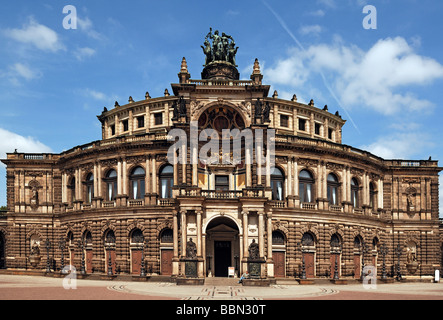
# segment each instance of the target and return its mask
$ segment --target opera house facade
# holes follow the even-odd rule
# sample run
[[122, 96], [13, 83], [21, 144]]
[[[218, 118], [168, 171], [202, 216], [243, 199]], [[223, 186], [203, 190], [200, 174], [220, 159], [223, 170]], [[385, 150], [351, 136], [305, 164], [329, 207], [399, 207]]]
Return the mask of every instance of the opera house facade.
[[[174, 278], [196, 278], [238, 276], [247, 271], [258, 279], [291, 278], [313, 279], [318, 278], [360, 279], [365, 268], [372, 265], [380, 278], [416, 278], [430, 276], [441, 267], [442, 240], [440, 235], [438, 162], [431, 160], [387, 160], [342, 143], [342, 129], [346, 121], [336, 112], [331, 113], [327, 106], [317, 107], [312, 99], [309, 104], [299, 103], [295, 94], [291, 100], [281, 99], [264, 84], [259, 62], [255, 61], [250, 80], [241, 80], [235, 64], [236, 45], [231, 37], [217, 32], [206, 37], [204, 50], [206, 61], [200, 80], [193, 80], [187, 69], [187, 61], [183, 58], [176, 83], [160, 97], [151, 97], [147, 92], [143, 100], [135, 101], [130, 97], [127, 104], [106, 108], [98, 117], [102, 127], [102, 139], [56, 154], [29, 154], [11, 151], [2, 162], [7, 165], [7, 212], [0, 217], [0, 267], [10, 269], [43, 270], [58, 272], [66, 265], [72, 265], [86, 274], [164, 275]], [[171, 148], [178, 140], [171, 132], [183, 132], [187, 140], [178, 148]], [[254, 138], [249, 145], [246, 133]], [[198, 138], [192, 142], [192, 130]]]

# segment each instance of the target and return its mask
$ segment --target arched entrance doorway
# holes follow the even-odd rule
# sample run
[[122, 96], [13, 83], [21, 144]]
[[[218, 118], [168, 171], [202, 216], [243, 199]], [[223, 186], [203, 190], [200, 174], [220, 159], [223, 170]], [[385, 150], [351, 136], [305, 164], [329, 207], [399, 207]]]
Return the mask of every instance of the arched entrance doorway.
[[229, 273], [229, 267], [234, 268], [236, 274], [239, 275], [240, 261], [240, 249], [239, 230], [237, 224], [231, 218], [225, 217], [218, 217], [209, 222], [206, 228], [206, 255], [207, 259], [206, 272], [208, 276], [223, 277], [228, 277]]

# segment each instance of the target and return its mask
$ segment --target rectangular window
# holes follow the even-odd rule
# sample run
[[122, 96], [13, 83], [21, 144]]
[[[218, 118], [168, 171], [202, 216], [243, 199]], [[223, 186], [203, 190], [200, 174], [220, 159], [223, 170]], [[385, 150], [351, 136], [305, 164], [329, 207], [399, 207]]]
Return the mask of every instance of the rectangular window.
[[299, 131], [306, 131], [306, 119], [299, 119]]
[[129, 130], [129, 124], [128, 120], [122, 120], [123, 132], [125, 132]]
[[317, 123], [315, 123], [315, 133], [316, 135], [320, 135], [321, 133], [321, 124]]
[[299, 190], [300, 202], [305, 203], [312, 203], [312, 184], [308, 183], [300, 183], [299, 186]]
[[283, 127], [289, 127], [289, 116], [285, 115], [280, 115], [280, 126]]
[[115, 131], [115, 125], [111, 125], [110, 127], [111, 131], [111, 136], [114, 136], [116, 132]]
[[328, 131], [328, 139], [332, 140], [333, 138], [333, 129], [329, 128]]
[[154, 116], [154, 124], [157, 125], [162, 125], [163, 123], [163, 113], [155, 113]]
[[141, 117], [137, 117], [137, 128], [141, 128], [145, 127], [144, 120], [144, 116], [139, 116]]
[[215, 187], [216, 191], [229, 191], [229, 176], [216, 176], [215, 181]]

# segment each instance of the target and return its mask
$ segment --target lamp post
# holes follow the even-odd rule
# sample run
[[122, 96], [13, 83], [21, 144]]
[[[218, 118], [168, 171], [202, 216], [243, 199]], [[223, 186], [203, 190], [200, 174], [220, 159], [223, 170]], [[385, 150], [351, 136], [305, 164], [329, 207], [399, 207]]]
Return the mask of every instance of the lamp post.
[[113, 275], [112, 264], [111, 253], [112, 247], [111, 245], [107, 245], [106, 247], [106, 251], [108, 256], [108, 270], [107, 272], [108, 276], [112, 276]]
[[63, 274], [65, 273], [64, 266], [65, 268], [64, 261], [64, 251], [66, 247], [66, 240], [62, 237], [59, 242], [59, 248], [61, 251], [61, 273]]
[[361, 245], [362, 259], [362, 264], [361, 277], [360, 277], [363, 281], [364, 277], [365, 261], [365, 256], [369, 249], [366, 243], [363, 241]]
[[383, 245], [380, 246], [379, 251], [383, 258], [382, 270], [382, 274], [381, 278], [382, 280], [386, 280], [387, 278], [386, 265], [385, 260], [387, 253], [388, 255], [389, 250], [387, 246], [383, 244]]
[[49, 253], [51, 245], [49, 238], [46, 238], [46, 243], [45, 241], [47, 253], [47, 261], [46, 272], [49, 273], [51, 272], [50, 263]]
[[335, 250], [335, 260], [334, 273], [333, 280], [339, 280], [338, 260], [338, 256], [341, 254], [342, 250], [342, 243], [340, 243], [338, 249], [339, 250]]
[[148, 240], [143, 240], [142, 244], [141, 245], [141, 262], [140, 275], [141, 277], [145, 277], [146, 276], [145, 265], [144, 251], [148, 244]]
[[84, 275], [86, 274], [85, 265], [85, 252], [84, 254], [85, 244], [84, 239], [80, 239], [82, 240], [78, 240], [77, 245], [80, 250], [81, 248], [81, 274]]
[[303, 247], [302, 242], [299, 242], [298, 245], [299, 246], [302, 258], [302, 269], [300, 279], [305, 280], [306, 280], [306, 271], [305, 258], [303, 254]]
[[397, 256], [397, 274], [396, 279], [397, 281], [401, 281], [402, 277], [401, 273], [400, 260], [403, 249], [400, 244], [398, 244], [396, 250], [395, 248], [395, 253]]

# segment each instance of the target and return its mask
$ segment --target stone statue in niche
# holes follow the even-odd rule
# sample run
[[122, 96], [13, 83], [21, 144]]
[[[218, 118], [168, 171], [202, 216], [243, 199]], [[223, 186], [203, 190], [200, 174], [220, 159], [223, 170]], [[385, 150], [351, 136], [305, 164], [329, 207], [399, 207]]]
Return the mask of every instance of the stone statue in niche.
[[408, 211], [414, 211], [415, 209], [415, 194], [410, 193], [406, 195], [407, 201], [407, 207]]
[[29, 257], [29, 262], [32, 268], [37, 268], [41, 260], [40, 245], [40, 241], [35, 239], [31, 239], [31, 251]]
[[29, 182], [28, 186], [31, 190], [31, 194], [30, 205], [33, 210], [35, 210], [38, 208], [39, 204], [39, 193], [40, 185], [36, 179], [35, 178]]
[[252, 242], [249, 247], [249, 258], [253, 260], [256, 260], [260, 258], [259, 253], [259, 246], [255, 241], [255, 239], [253, 239]]
[[191, 237], [187, 243], [186, 248], [186, 258], [195, 259], [197, 256], [197, 252], [196, 245], [193, 241]]
[[408, 271], [412, 274], [414, 274], [418, 269], [420, 265], [417, 260], [416, 251], [416, 244], [413, 242], [409, 242], [407, 245], [407, 262], [406, 266]]

